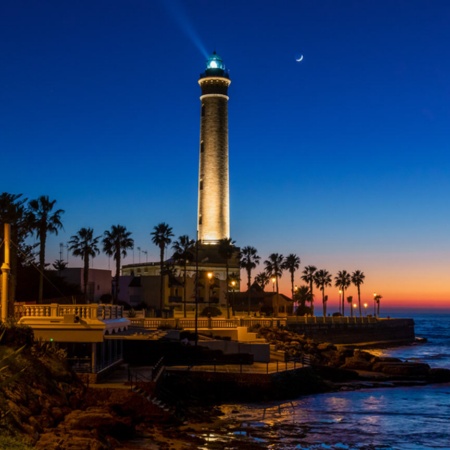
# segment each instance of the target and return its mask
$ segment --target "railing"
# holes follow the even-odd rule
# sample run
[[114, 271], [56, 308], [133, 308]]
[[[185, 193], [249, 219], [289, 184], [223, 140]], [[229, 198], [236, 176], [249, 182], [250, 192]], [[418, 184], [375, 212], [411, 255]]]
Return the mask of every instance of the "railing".
[[79, 317], [81, 319], [96, 319], [107, 320], [116, 319], [124, 317], [123, 312], [123, 307], [118, 305], [106, 304], [68, 305], [53, 304], [45, 305], [34, 305], [23, 304], [19, 305], [15, 305], [15, 317], [18, 319], [22, 317], [49, 318], [60, 318], [72, 314]]
[[131, 326], [143, 327], [147, 329], [169, 328], [176, 329], [195, 329], [197, 325], [197, 329], [232, 329], [238, 327], [248, 327], [258, 325], [266, 327], [276, 327], [285, 326], [287, 322], [286, 318], [235, 318], [231, 319], [215, 318], [200, 318], [196, 320], [192, 318], [173, 318], [169, 319], [159, 318], [129, 318]]
[[310, 325], [315, 324], [360, 324], [376, 323], [379, 319], [372, 317], [357, 317], [339, 316], [335, 317], [331, 316], [326, 317], [320, 316], [289, 316], [287, 319], [287, 324], [306, 324]]
[[187, 371], [185, 372], [194, 371], [224, 373], [231, 373], [264, 374], [268, 374], [300, 369], [306, 367], [310, 364], [310, 360], [305, 357], [304, 361], [295, 360], [282, 362], [280, 361], [261, 363], [247, 364], [218, 364], [213, 361], [209, 364], [182, 366], [169, 367], [167, 370], [172, 371]]

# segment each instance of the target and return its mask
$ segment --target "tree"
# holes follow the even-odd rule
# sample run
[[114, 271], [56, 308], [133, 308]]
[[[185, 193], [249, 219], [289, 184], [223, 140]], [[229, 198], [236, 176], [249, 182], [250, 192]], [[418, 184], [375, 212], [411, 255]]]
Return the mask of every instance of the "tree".
[[380, 315], [380, 299], [384, 297], [380, 296], [382, 295], [376, 294], [374, 296], [374, 301], [377, 306], [377, 312], [376, 314], [378, 318]]
[[296, 290], [295, 295], [295, 299], [299, 301], [299, 306], [297, 309], [296, 314], [299, 315], [309, 314], [312, 310], [310, 308], [306, 307], [306, 302], [307, 302], [311, 303], [312, 299], [311, 293], [309, 287], [306, 285], [302, 285]]
[[273, 253], [269, 255], [268, 259], [264, 261], [266, 271], [269, 276], [275, 278], [276, 294], [277, 294], [276, 299], [277, 304], [276, 305], [276, 309], [275, 316], [278, 316], [279, 310], [279, 292], [278, 279], [282, 277], [284, 256], [277, 253]]
[[351, 280], [353, 284], [357, 287], [358, 298], [359, 316], [362, 317], [361, 299], [360, 292], [360, 287], [364, 282], [365, 276], [363, 272], [359, 270], [355, 270], [351, 276]]
[[30, 201], [28, 205], [29, 211], [29, 216], [32, 232], [35, 233], [39, 241], [39, 269], [40, 273], [39, 284], [38, 302], [42, 304], [43, 296], [43, 287], [45, 263], [46, 240], [49, 233], [57, 235], [59, 230], [63, 227], [61, 220], [61, 216], [64, 212], [64, 210], [60, 209], [53, 211], [56, 201], [57, 200], [50, 200], [48, 196], [41, 196], [38, 198]]
[[113, 225], [110, 230], [106, 230], [102, 241], [105, 254], [112, 257], [116, 263], [115, 286], [113, 299], [115, 303], [117, 303], [120, 288], [119, 285], [121, 261], [121, 257], [125, 258], [127, 255], [127, 250], [134, 248], [134, 241], [131, 237], [131, 232], [121, 225]]
[[[4, 223], [10, 224], [10, 238], [11, 242], [10, 251], [10, 269], [8, 287], [8, 307], [7, 316], [12, 315], [17, 283], [18, 267], [22, 252], [26, 247], [25, 240], [29, 234], [30, 230], [26, 205], [27, 199], [22, 198], [22, 194], [10, 194], [5, 192], [0, 195], [0, 242], [3, 242], [4, 236]], [[0, 250], [0, 267], [4, 260], [4, 252]]]
[[324, 269], [319, 269], [314, 274], [314, 282], [317, 288], [319, 288], [322, 292], [323, 315], [325, 318], [327, 314], [327, 296], [325, 296], [325, 288], [331, 286], [332, 286], [332, 275], [328, 271]]
[[68, 243], [69, 244], [69, 248], [72, 252], [73, 256], [79, 256], [84, 261], [83, 278], [83, 291], [86, 303], [89, 303], [87, 290], [89, 271], [89, 259], [94, 257], [99, 254], [98, 243], [100, 236], [93, 238], [93, 229], [82, 227], [77, 233], [71, 237]]
[[186, 307], [187, 297], [186, 289], [187, 285], [187, 266], [188, 262], [194, 260], [195, 242], [192, 238], [191, 240], [188, 235], [182, 235], [174, 243], [172, 247], [175, 251], [173, 256], [177, 263], [183, 265], [183, 303], [184, 317], [188, 316], [187, 315]]
[[61, 259], [57, 259], [59, 260], [55, 260], [55, 261], [52, 265], [54, 269], [58, 271], [58, 272], [60, 276], [60, 272], [66, 269], [68, 264], [67, 263], [67, 262]]
[[172, 228], [166, 223], [163, 222], [154, 227], [153, 232], [151, 231], [152, 241], [155, 245], [159, 247], [160, 251], [160, 312], [162, 315], [162, 311], [164, 302], [164, 256], [165, 248], [171, 243], [171, 239], [174, 235], [173, 236]]
[[345, 313], [344, 311], [345, 307], [344, 301], [345, 297], [345, 290], [350, 286], [351, 282], [351, 278], [350, 274], [345, 270], [341, 270], [343, 271], [338, 271], [337, 275], [335, 277], [335, 286], [339, 288], [342, 292], [341, 291], [342, 299], [342, 314], [344, 317]]
[[307, 283], [308, 283], [310, 292], [311, 294], [311, 314], [314, 315], [314, 294], [313, 290], [314, 280], [314, 275], [317, 269], [314, 265], [309, 265], [304, 268], [304, 269], [302, 273], [301, 279]]
[[291, 298], [294, 299], [294, 275], [296, 270], [299, 269], [301, 261], [299, 257], [297, 255], [293, 254], [289, 254], [285, 259], [283, 263], [283, 269], [288, 270], [291, 276]]
[[231, 238], [224, 238], [219, 240], [218, 247], [218, 252], [221, 257], [224, 258], [226, 266], [226, 294], [227, 314], [227, 318], [230, 319], [229, 306], [229, 298], [228, 294], [229, 288], [229, 261], [233, 256], [236, 250], [235, 243]]
[[260, 257], [257, 253], [257, 249], [251, 246], [246, 246], [242, 248], [239, 256], [240, 262], [240, 267], [246, 271], [247, 275], [247, 284], [248, 306], [248, 315], [250, 315], [251, 303], [251, 276], [252, 270], [256, 268], [260, 261]]
[[270, 281], [270, 277], [267, 272], [264, 271], [259, 273], [255, 276], [255, 282], [264, 290], [267, 285]]

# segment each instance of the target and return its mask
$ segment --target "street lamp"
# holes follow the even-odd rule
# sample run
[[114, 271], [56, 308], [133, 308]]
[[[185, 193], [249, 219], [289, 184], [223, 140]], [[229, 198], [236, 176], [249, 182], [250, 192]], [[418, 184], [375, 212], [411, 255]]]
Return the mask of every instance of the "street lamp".
[[363, 305], [364, 306], [365, 316], [367, 316], [367, 309], [368, 305], [366, 301]]
[[353, 305], [353, 314], [356, 318], [355, 310], [356, 312], [357, 304], [355, 303], [353, 303], [352, 307]]
[[275, 285], [276, 279], [277, 278], [273, 277], [271, 279], [273, 286], [273, 292], [275, 292]]
[[209, 272], [207, 273], [208, 283], [208, 307], [210, 307], [211, 295], [211, 282], [213, 278], [213, 272]]
[[[233, 279], [231, 282], [232, 289], [233, 305], [233, 310], [234, 312], [235, 304], [235, 297], [234, 293], [235, 293], [236, 280]], [[229, 306], [227, 303], [227, 316], [228, 320], [230, 318], [229, 311]]]

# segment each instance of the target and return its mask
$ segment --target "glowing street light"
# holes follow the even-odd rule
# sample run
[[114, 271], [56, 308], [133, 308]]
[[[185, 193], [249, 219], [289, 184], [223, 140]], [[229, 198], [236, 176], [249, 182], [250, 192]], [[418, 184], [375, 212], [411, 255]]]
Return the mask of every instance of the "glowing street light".
[[277, 278], [273, 277], [271, 279], [273, 286], [273, 292], [275, 292], [275, 285], [276, 279]]

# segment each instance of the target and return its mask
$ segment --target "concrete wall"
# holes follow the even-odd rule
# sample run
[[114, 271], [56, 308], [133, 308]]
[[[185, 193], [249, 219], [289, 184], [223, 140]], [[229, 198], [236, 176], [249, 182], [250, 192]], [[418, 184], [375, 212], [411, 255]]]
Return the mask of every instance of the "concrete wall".
[[414, 325], [413, 319], [384, 319], [368, 323], [306, 323], [289, 324], [288, 329], [308, 337], [337, 344], [350, 344], [375, 342], [398, 341], [412, 342], [415, 338]]

